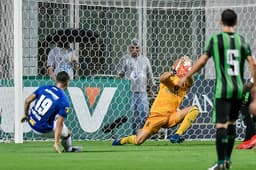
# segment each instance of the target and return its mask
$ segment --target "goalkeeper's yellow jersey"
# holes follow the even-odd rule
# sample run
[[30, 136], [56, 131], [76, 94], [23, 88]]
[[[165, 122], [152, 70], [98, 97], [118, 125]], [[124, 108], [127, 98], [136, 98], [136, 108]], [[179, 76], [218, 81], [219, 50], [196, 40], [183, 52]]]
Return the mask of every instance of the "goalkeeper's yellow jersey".
[[167, 84], [160, 83], [160, 86], [158, 94], [156, 98], [155, 99], [150, 111], [151, 113], [153, 112], [161, 114], [169, 114], [177, 111], [177, 109], [181, 103], [183, 99], [186, 94], [187, 90], [190, 88], [192, 83], [189, 85], [185, 85], [182, 87], [178, 87], [177, 85], [180, 78], [177, 76], [171, 76]]

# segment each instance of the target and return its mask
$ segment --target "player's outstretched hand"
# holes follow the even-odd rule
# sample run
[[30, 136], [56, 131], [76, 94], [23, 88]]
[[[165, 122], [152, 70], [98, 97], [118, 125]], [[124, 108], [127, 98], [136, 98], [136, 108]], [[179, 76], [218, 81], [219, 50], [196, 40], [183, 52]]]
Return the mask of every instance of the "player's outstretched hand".
[[55, 151], [60, 154], [61, 152], [58, 144], [54, 143], [54, 147], [53, 145]]
[[25, 116], [21, 119], [21, 123], [25, 122], [27, 120], [27, 116]]

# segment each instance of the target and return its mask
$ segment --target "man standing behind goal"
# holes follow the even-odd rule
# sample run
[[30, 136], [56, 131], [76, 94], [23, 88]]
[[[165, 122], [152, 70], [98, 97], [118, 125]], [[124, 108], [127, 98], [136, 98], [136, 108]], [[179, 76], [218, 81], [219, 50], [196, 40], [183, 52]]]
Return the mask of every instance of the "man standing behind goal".
[[79, 68], [79, 64], [77, 55], [76, 55], [74, 50], [70, 48], [69, 42], [58, 42], [57, 47], [54, 48], [49, 52], [47, 62], [47, 67], [49, 76], [55, 81], [56, 80], [56, 76], [59, 72], [64, 71], [68, 73], [71, 80], [73, 80], [75, 76], [74, 73], [77, 74], [77, 72]]
[[251, 75], [256, 76], [254, 72], [255, 68], [255, 65], [248, 42], [245, 38], [234, 31], [234, 27], [237, 23], [237, 15], [232, 9], [225, 9], [221, 15], [221, 20], [222, 32], [213, 34], [211, 35], [206, 43], [203, 53], [193, 66], [190, 72], [187, 73], [179, 82], [179, 87], [191, 76], [202, 68], [206, 63], [210, 57], [212, 57], [215, 65], [216, 79], [214, 100], [215, 106], [213, 114], [213, 119], [216, 124], [216, 140], [217, 160], [216, 164], [207, 170], [222, 170], [229, 169], [231, 164], [231, 155], [233, 148], [236, 135], [236, 128], [235, 123], [237, 119], [243, 93], [243, 81], [244, 63], [246, 59], [249, 63]]
[[153, 97], [153, 89], [154, 83], [151, 65], [148, 58], [142, 55], [140, 55], [140, 47], [137, 39], [133, 39], [131, 43], [128, 48], [128, 53], [130, 53], [126, 55], [121, 58], [117, 67], [117, 70], [119, 77], [128, 79], [131, 83], [131, 90], [132, 94], [131, 101], [131, 109], [133, 113], [133, 134], [136, 134], [137, 129], [139, 129], [143, 127], [146, 118], [149, 112], [149, 103], [147, 91], [147, 87], [149, 87], [149, 95]]

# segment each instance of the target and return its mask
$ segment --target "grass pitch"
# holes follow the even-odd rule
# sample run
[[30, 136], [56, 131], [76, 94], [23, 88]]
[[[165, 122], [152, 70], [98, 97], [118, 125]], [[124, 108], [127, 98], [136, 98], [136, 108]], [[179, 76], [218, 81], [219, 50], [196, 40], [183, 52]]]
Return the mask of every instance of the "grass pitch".
[[[74, 145], [81, 145], [83, 148], [83, 152], [79, 153], [66, 153], [58, 154], [54, 152], [52, 148], [53, 142], [26, 142], [22, 144], [6, 143], [0, 143], [0, 169], [3, 170], [205, 170], [214, 163], [216, 159], [215, 146], [213, 141], [186, 141], [181, 144], [172, 144], [167, 141], [149, 141], [140, 146], [127, 145], [123, 146], [111, 146], [111, 141], [99, 142], [91, 142], [85, 141], [83, 142], [74, 142]], [[234, 170], [250, 170], [255, 169], [256, 163], [256, 152], [252, 150], [240, 150], [234, 149], [232, 160], [233, 161], [232, 168]]]

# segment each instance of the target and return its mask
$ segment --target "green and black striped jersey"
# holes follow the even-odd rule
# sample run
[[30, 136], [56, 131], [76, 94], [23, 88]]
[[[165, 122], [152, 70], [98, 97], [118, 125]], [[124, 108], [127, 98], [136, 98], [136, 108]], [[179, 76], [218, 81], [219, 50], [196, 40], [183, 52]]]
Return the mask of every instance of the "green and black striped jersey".
[[215, 65], [216, 80], [215, 91], [215, 98], [221, 98], [228, 99], [232, 98], [241, 99], [243, 95], [243, 80], [244, 64], [247, 57], [251, 55], [251, 51], [247, 39], [237, 33], [232, 33], [223, 32], [215, 34], [210, 36], [205, 45], [204, 52], [208, 57], [212, 57]]

